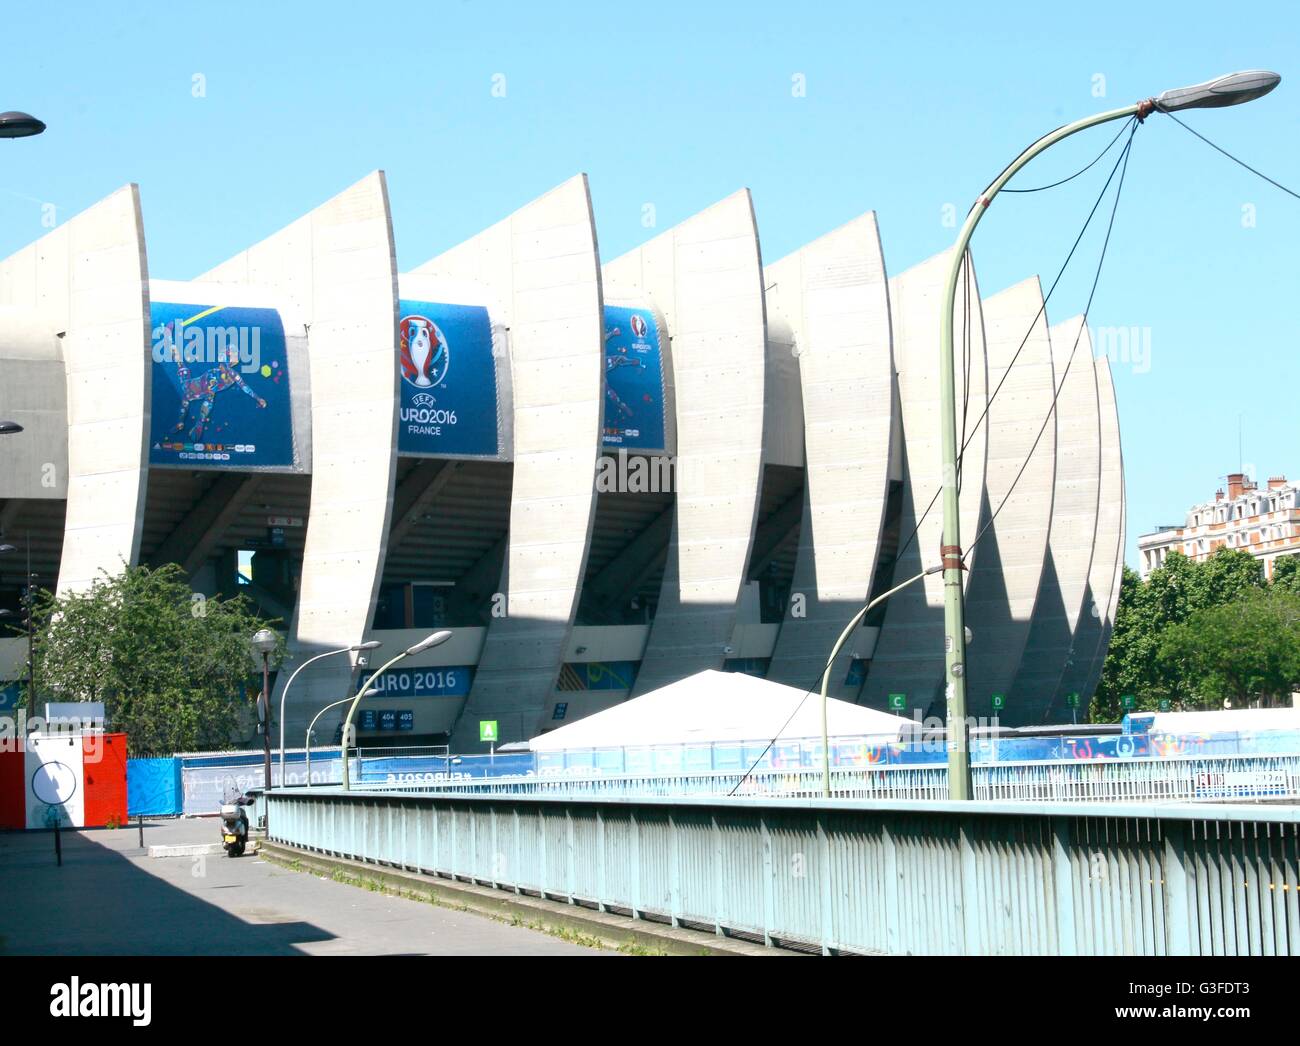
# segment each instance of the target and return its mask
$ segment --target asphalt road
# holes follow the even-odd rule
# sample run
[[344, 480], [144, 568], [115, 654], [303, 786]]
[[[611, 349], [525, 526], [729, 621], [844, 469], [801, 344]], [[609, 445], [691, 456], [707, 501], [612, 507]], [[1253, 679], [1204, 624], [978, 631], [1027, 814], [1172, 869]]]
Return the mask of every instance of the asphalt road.
[[[482, 955], [591, 955], [602, 954], [535, 931], [506, 925], [487, 918], [375, 892], [273, 865], [257, 857], [150, 858], [139, 847], [135, 824], [128, 828], [62, 832], [63, 866], [55, 866], [53, 834], [46, 832], [0, 832], [0, 882], [5, 884], [6, 901], [0, 908], [0, 954], [89, 955]], [[145, 821], [145, 846], [218, 842], [213, 819]]]

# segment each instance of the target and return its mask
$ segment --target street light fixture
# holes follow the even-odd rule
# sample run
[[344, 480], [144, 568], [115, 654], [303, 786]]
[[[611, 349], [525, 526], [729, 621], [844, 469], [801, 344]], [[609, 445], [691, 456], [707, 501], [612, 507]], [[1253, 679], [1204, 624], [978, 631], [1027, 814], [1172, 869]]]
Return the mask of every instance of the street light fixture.
[[20, 138], [38, 135], [46, 130], [46, 124], [32, 115], [18, 111], [7, 111], [0, 114], [0, 138]]
[[[330, 709], [350, 702], [355, 699], [352, 694], [342, 699], [327, 705], [318, 711], [311, 721], [307, 729], [305, 739], [306, 761], [306, 786], [311, 787], [310, 772], [311, 746], [311, 738], [314, 732], [315, 723], [319, 720], [320, 716]], [[382, 692], [376, 688], [368, 688], [360, 695], [363, 699], [366, 697], [377, 696]]]
[[828, 707], [828, 686], [831, 669], [835, 660], [846, 641], [868, 612], [894, 594], [927, 576], [943, 570], [942, 566], [933, 566], [912, 577], [871, 600], [859, 610], [843, 631], [832, 650], [822, 675], [821, 686], [822, 756], [822, 789], [824, 798], [831, 798], [830, 778]]
[[[393, 665], [405, 657], [415, 655], [447, 641], [454, 635], [451, 630], [439, 630], [418, 643], [402, 651], [374, 672], [370, 678], [377, 680]], [[372, 691], [356, 694], [349, 709], [344, 723], [341, 741], [342, 775], [342, 784], [345, 791], [350, 788], [350, 780], [348, 768], [348, 750], [353, 718], [357, 707], [364, 696]]]
[[251, 645], [255, 653], [260, 653], [262, 657], [263, 685], [258, 704], [259, 717], [262, 722], [262, 732], [263, 736], [265, 789], [269, 794], [272, 786], [269, 732], [269, 656], [276, 648], [278, 641], [276, 634], [271, 629], [261, 629], [252, 636]]
[[21, 433], [25, 429], [22, 425], [11, 420], [0, 420], [0, 435], [5, 435]]
[[291, 674], [282, 691], [279, 714], [280, 726], [279, 761], [280, 766], [281, 786], [283, 787], [285, 779], [285, 706], [288, 692], [294, 680], [300, 672], [315, 661], [328, 656], [344, 653], [366, 651], [376, 649], [383, 645], [378, 639], [361, 643], [325, 651], [308, 659]]
[[967, 217], [954, 246], [941, 311], [940, 384], [943, 461], [943, 534], [941, 551], [945, 598], [945, 673], [947, 706], [948, 772], [950, 798], [965, 801], [972, 797], [968, 736], [966, 726], [966, 645], [962, 583], [963, 553], [961, 546], [957, 478], [956, 399], [954, 369], [953, 318], [957, 287], [966, 253], [975, 229], [996, 195], [1017, 172], [1054, 144], [1078, 132], [1111, 121], [1135, 116], [1141, 121], [1154, 110], [1168, 113], [1194, 108], [1216, 108], [1244, 103], [1265, 95], [1280, 83], [1280, 75], [1269, 71], [1255, 70], [1231, 74], [1197, 85], [1165, 91], [1157, 97], [1078, 120], [1054, 130], [1028, 147], [980, 194]]

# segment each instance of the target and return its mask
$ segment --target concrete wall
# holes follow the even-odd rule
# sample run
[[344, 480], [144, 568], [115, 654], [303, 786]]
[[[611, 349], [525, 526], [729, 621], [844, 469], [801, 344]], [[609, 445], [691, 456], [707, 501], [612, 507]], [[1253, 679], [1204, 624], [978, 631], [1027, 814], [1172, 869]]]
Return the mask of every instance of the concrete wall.
[[[0, 420], [14, 421], [23, 426], [24, 433], [3, 437], [0, 476], [0, 500], [28, 498], [60, 499], [67, 498], [67, 443], [68, 439], [67, 388], [60, 341], [52, 325], [34, 309], [0, 306]], [[0, 533], [4, 526], [4, 513], [0, 511]]]
[[743, 189], [604, 267], [608, 282], [645, 294], [666, 319], [671, 338], [677, 444], [675, 515], [660, 599], [634, 691], [638, 695], [705, 668], [721, 668], [736, 625], [736, 613], [754, 534], [762, 478], [766, 355], [766, 335], [761, 258], [750, 193]]
[[145, 459], [150, 399], [149, 315], [146, 254], [138, 188], [129, 184], [0, 263], [0, 304], [33, 311], [61, 341], [66, 374], [67, 446], [67, 512], [58, 586], [60, 592], [88, 587], [105, 570], [112, 574], [138, 558], [146, 479]]
[[[968, 715], [993, 716], [992, 695], [1009, 693], [1026, 644], [1043, 570], [1052, 515], [1057, 430], [1052, 412], [1054, 381], [1052, 347], [1039, 280], [1035, 276], [983, 301], [983, 313], [988, 352], [989, 412], [985, 517], [993, 520], [979, 539], [977, 559], [967, 589], [966, 618], [974, 637], [967, 651]], [[1016, 719], [1015, 708], [998, 713], [1005, 723]]]
[[1081, 317], [1052, 328], [1052, 349], [1057, 385], [1057, 453], [1053, 513], [1048, 541], [1048, 555], [1022, 664], [1007, 702], [1016, 724], [1030, 725], [1069, 719], [1068, 711], [1058, 705], [1058, 690], [1063, 674], [1080, 659], [1090, 661], [1096, 646], [1095, 635], [1086, 654], [1075, 653], [1074, 642], [1084, 608], [1096, 531], [1100, 477], [1100, 433], [1096, 382], [1089, 343], [1079, 335]]
[[[268, 286], [284, 295], [309, 327], [313, 477], [299, 594], [289, 645], [294, 658], [279, 676], [283, 682], [296, 663], [319, 651], [361, 642], [373, 612], [387, 539], [395, 474], [398, 371], [396, 264], [386, 185], [382, 172], [375, 172], [278, 232], [198, 278], [204, 282]], [[296, 681], [285, 726], [303, 727], [315, 708], [346, 693], [349, 677], [347, 657], [323, 658]]]
[[502, 583], [507, 615], [492, 620], [468, 701], [453, 733], [453, 745], [462, 750], [478, 750], [478, 719], [497, 719], [502, 743], [532, 737], [549, 702], [576, 609], [595, 507], [595, 471], [603, 419], [603, 324], [600, 268], [586, 176], [576, 176], [477, 236], [414, 270], [418, 273], [472, 280], [500, 294], [509, 328], [514, 424], [514, 473], [506, 565]]
[[1090, 583], [1101, 620], [1100, 636], [1081, 693], [1079, 716], [1083, 716], [1100, 677], [1114, 626], [1122, 578], [1126, 519], [1126, 497], [1119, 420], [1109, 358], [1094, 358], [1094, 368], [1097, 380], [1101, 442], [1101, 479], [1098, 517]]
[[[807, 687], [823, 673], [826, 656], [847, 623], [867, 599], [877, 561], [885, 512], [896, 408], [888, 288], [875, 213], [867, 213], [766, 268], [769, 326], [779, 315], [791, 330], [802, 404], [806, 466], [805, 501], [792, 593], [803, 601], [787, 607], [767, 678], [792, 685]], [[831, 671], [831, 694], [851, 697], [844, 683], [853, 646], [848, 643]]]
[[[951, 254], [945, 251], [890, 280], [889, 293], [903, 445], [904, 488], [900, 525], [901, 543], [907, 543], [893, 569], [895, 585], [940, 562], [942, 535], [942, 463], [938, 366], [941, 305]], [[943, 576], [935, 573], [890, 598], [859, 700], [874, 707], [884, 707], [891, 692], [907, 694], [907, 710], [942, 716], [944, 675]], [[955, 373], [959, 444], [962, 430], [962, 407], [964, 402], [968, 443], [961, 468], [960, 523], [963, 542], [969, 544], [977, 536], [984, 496], [987, 445], [985, 425], [974, 426], [987, 404], [987, 368], [983, 320], [974, 268], [968, 261], [962, 271], [970, 275], [959, 284], [954, 315]], [[980, 552], [977, 545], [966, 563], [974, 569]], [[965, 360], [969, 354], [969, 381]], [[969, 340], [962, 334], [969, 325]]]

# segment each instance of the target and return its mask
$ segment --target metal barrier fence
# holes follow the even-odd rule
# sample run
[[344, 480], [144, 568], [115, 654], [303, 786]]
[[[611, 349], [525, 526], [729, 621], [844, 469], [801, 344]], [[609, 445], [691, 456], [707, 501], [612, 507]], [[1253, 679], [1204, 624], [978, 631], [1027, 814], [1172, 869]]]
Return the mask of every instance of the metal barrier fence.
[[869, 802], [739, 798], [622, 799], [433, 795], [298, 789], [273, 792], [269, 798], [272, 839], [306, 849], [777, 945], [835, 952], [906, 954], [1300, 955], [1300, 809], [1296, 807], [1166, 806], [1109, 803], [1084, 808], [1063, 804]]
[[[976, 799], [1019, 801], [1199, 801], [1300, 799], [1300, 755], [1286, 756], [1177, 756], [1156, 760], [1071, 761], [1007, 763], [973, 767], [972, 780]], [[445, 774], [391, 771], [382, 780], [366, 780], [366, 789], [456, 795], [557, 796], [575, 798], [630, 798], [721, 795], [819, 797], [823, 788], [821, 770], [797, 769], [638, 775], [594, 775], [581, 773], [447, 780]], [[903, 766], [832, 768], [832, 793], [837, 799], [947, 799], [947, 766]]]

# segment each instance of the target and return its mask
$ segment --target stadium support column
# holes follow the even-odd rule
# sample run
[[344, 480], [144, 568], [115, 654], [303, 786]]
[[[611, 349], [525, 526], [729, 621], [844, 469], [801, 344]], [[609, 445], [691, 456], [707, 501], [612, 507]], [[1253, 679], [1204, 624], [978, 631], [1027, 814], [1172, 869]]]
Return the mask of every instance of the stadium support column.
[[985, 518], [993, 521], [981, 538], [976, 532], [966, 535], [967, 546], [979, 539], [967, 591], [967, 617], [974, 637], [966, 654], [968, 714], [979, 718], [996, 716], [1004, 725], [1021, 725], [1023, 710], [1016, 705], [994, 708], [993, 694], [1007, 695], [1016, 674], [1027, 640], [1044, 569], [1052, 515], [1057, 446], [1055, 417], [1052, 408], [1054, 372], [1051, 345], [1040, 282], [1035, 276], [982, 301], [987, 350], [989, 388], [999, 390], [989, 409]]
[[512, 374], [514, 459], [509, 532], [502, 580], [469, 697], [453, 731], [452, 746], [457, 751], [487, 750], [479, 741], [479, 720], [498, 722], [498, 744], [532, 737], [550, 702], [576, 612], [595, 510], [595, 475], [603, 415], [602, 362], [603, 328], [600, 266], [587, 180], [580, 174], [485, 231], [416, 269], [412, 273], [471, 281], [495, 293], [505, 309]]
[[[1058, 444], [1048, 556], [1021, 666], [1007, 700], [1022, 725], [1060, 721], [1065, 710], [1056, 706], [1058, 684], [1075, 658], [1074, 643], [1087, 590], [1096, 530], [1100, 476], [1100, 434], [1096, 380], [1087, 337], [1078, 337], [1080, 317], [1051, 329], [1051, 337], [1057, 395], [1055, 416]], [[1097, 643], [1094, 635], [1090, 647], [1080, 655], [1090, 661]]]
[[[898, 406], [895, 393], [887, 279], [875, 212], [863, 215], [765, 268], [769, 320], [779, 315], [791, 326], [803, 405], [806, 475], [803, 519], [791, 594], [767, 678], [803, 688], [819, 676], [844, 624], [869, 597], [883, 536]], [[858, 687], [844, 684], [855, 648], [847, 642], [831, 670], [829, 694], [840, 698], [856, 696]]]
[[67, 387], [68, 441], [67, 509], [59, 575], [59, 591], [85, 589], [105, 571], [112, 575], [138, 561], [145, 496], [150, 386], [150, 337], [147, 262], [138, 188], [133, 184], [124, 187], [0, 263], [0, 303], [33, 310], [62, 338]]
[[[361, 643], [373, 614], [388, 534], [395, 477], [398, 373], [397, 275], [386, 179], [378, 170], [276, 233], [198, 278], [203, 281], [253, 285], [280, 290], [293, 304], [309, 327], [312, 440], [312, 485], [297, 605], [291, 628], [290, 652], [298, 661], [322, 650]], [[346, 659], [324, 659], [295, 685], [293, 708], [285, 712], [292, 725], [346, 690], [351, 669]]]
[[[938, 563], [942, 543], [941, 490], [944, 482], [941, 447], [940, 376], [933, 357], [939, 340], [944, 283], [950, 266], [951, 252], [943, 252], [891, 279], [889, 291], [903, 439], [903, 482], [898, 555], [892, 574], [897, 582]], [[941, 575], [932, 575], [889, 600], [859, 701], [883, 709], [892, 694], [904, 694], [903, 714], [944, 717], [944, 585]], [[987, 457], [987, 426], [974, 424], [988, 406], [987, 366], [983, 318], [973, 263], [967, 258], [962, 267], [954, 317], [958, 362], [955, 368], [958, 446], [966, 445], [961, 457], [959, 503], [962, 533], [972, 542], [983, 519]], [[968, 569], [975, 567], [980, 551], [976, 545], [966, 561]], [[969, 584], [970, 569], [961, 572], [964, 583]]]
[[762, 478], [766, 335], [761, 256], [750, 194], [743, 189], [605, 266], [609, 283], [645, 294], [663, 314], [670, 332], [676, 418], [675, 514], [660, 598], [634, 689], [635, 696], [701, 670], [722, 668], [732, 634], [755, 531]]

